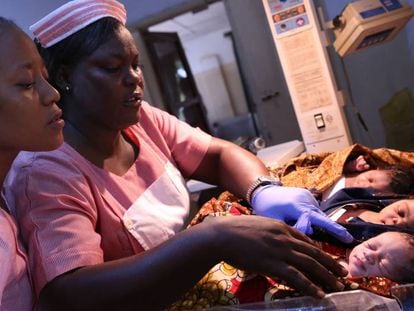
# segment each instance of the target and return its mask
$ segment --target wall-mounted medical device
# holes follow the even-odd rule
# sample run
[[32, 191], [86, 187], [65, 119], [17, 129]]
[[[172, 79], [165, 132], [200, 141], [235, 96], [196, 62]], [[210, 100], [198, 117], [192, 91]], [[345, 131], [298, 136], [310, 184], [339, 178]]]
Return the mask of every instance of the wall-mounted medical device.
[[350, 145], [352, 141], [350, 135], [343, 109], [343, 98], [338, 90], [329, 59], [326, 48], [327, 43], [325, 34], [321, 28], [313, 0], [262, 0], [268, 22], [287, 84], [304, 143], [307, 152], [336, 151]]
[[388, 41], [394, 38], [414, 14], [414, 12], [410, 5], [398, 0], [359, 0], [350, 3], [344, 8], [343, 12], [336, 17], [330, 23], [336, 38], [333, 44], [334, 48], [340, 56], [345, 56], [350, 54]]

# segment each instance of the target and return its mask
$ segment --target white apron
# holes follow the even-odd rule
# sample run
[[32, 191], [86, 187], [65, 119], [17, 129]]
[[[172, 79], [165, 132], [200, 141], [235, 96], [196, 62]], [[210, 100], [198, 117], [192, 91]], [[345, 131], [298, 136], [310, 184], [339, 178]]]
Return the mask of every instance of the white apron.
[[144, 191], [125, 213], [122, 219], [125, 227], [132, 234], [145, 250], [151, 249], [170, 238], [183, 229], [184, 224], [189, 215], [190, 207], [190, 198], [186, 183], [183, 177], [176, 167], [168, 161], [165, 165], [165, 172]]

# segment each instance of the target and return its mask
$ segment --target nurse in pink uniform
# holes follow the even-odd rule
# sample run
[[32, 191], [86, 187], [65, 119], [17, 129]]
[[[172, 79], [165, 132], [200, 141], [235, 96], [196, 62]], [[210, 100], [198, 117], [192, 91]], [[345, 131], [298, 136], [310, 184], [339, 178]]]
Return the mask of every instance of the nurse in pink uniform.
[[[5, 178], [14, 159], [21, 150], [50, 150], [58, 147], [63, 141], [62, 131], [64, 122], [60, 117], [61, 111], [56, 104], [59, 99], [59, 94], [47, 81], [47, 72], [42, 60], [32, 40], [17, 26], [12, 22], [0, 16], [0, 159], [0, 185], [4, 182]], [[0, 311], [29, 311], [34, 309], [34, 296], [28, 264], [28, 259], [19, 237], [19, 231], [2, 194], [0, 198]]]
[[[316, 202], [307, 190], [283, 187], [268, 177], [266, 168], [256, 157], [231, 143], [213, 137], [146, 103], [143, 99], [143, 79], [139, 64], [139, 53], [130, 32], [125, 27], [126, 13], [123, 5], [115, 0], [74, 0], [66, 3], [31, 27], [49, 71], [52, 84], [60, 90], [62, 107], [66, 124], [64, 131], [65, 143], [53, 152], [22, 153], [14, 163], [13, 174], [5, 191], [8, 200], [15, 202], [17, 216], [29, 253], [36, 293], [43, 308], [52, 310], [99, 309], [117, 310], [131, 308], [157, 310], [167, 307], [189, 289], [215, 264], [223, 260], [239, 268], [280, 277], [304, 293], [319, 297], [324, 295], [324, 290], [341, 289], [334, 276], [344, 274], [338, 264], [311, 244], [309, 238], [281, 221], [300, 221], [299, 229], [308, 233], [311, 224], [322, 227], [343, 240], [352, 239], [346, 231], [319, 212]], [[189, 194], [184, 183], [187, 177], [217, 184], [240, 196], [246, 196], [259, 216], [219, 217], [186, 230], [182, 228], [189, 215]]]

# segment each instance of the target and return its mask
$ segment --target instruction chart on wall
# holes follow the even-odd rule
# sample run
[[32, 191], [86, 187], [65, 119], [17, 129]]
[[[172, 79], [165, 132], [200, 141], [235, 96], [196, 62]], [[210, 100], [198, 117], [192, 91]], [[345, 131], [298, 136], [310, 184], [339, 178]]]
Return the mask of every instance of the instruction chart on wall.
[[263, 3], [277, 51], [292, 100], [306, 149], [308, 152], [335, 151], [350, 145], [351, 141], [347, 124], [343, 110], [343, 104], [339, 99], [337, 87], [334, 79], [326, 50], [323, 34], [319, 26], [313, 2], [309, 0], [263, 0]]

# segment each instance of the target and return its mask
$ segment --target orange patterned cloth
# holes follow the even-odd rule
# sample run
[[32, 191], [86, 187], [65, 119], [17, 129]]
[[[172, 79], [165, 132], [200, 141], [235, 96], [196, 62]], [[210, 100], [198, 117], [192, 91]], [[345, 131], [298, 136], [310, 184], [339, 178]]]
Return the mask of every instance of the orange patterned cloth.
[[362, 145], [355, 144], [337, 152], [313, 154], [304, 154], [298, 157], [293, 158], [281, 167], [269, 167], [270, 174], [279, 177], [285, 186], [300, 187], [309, 189], [313, 189], [323, 192], [334, 184], [343, 174], [343, 170], [346, 162], [356, 158], [360, 155], [363, 155], [366, 161], [374, 168], [380, 168], [388, 166], [397, 165], [401, 167], [414, 168], [414, 153], [384, 148], [376, 149], [371, 149]]
[[188, 226], [189, 227], [197, 224], [202, 222], [207, 216], [214, 216], [237, 215], [251, 215], [252, 211], [239, 203], [241, 200], [226, 190], [225, 192], [221, 193], [218, 199], [213, 198], [203, 204], [203, 205], [199, 211], [194, 217]]

